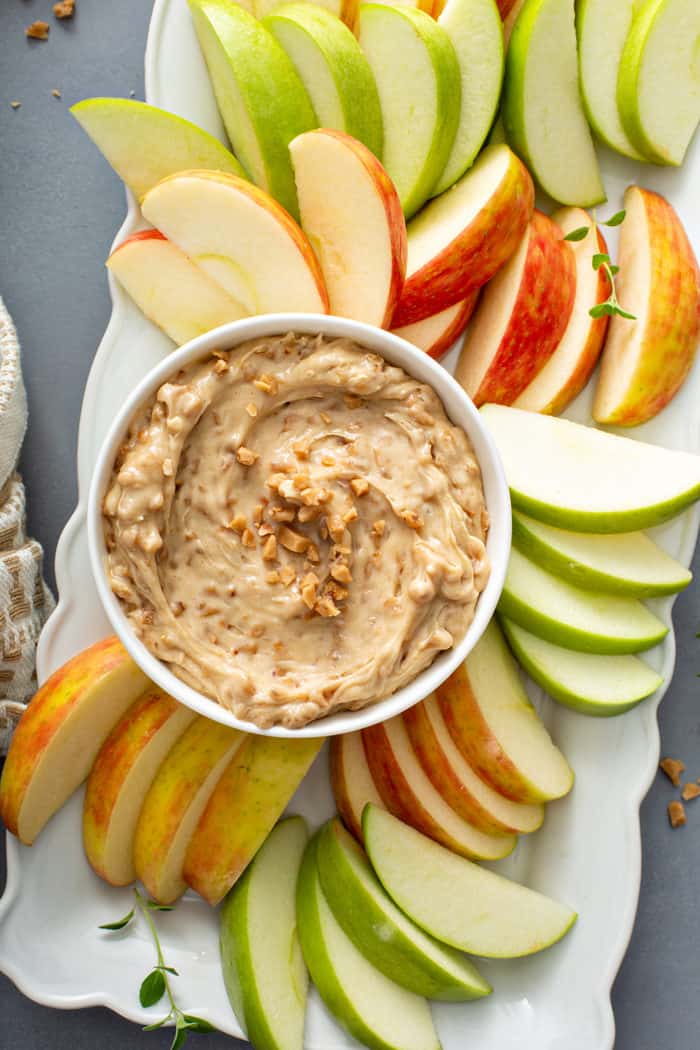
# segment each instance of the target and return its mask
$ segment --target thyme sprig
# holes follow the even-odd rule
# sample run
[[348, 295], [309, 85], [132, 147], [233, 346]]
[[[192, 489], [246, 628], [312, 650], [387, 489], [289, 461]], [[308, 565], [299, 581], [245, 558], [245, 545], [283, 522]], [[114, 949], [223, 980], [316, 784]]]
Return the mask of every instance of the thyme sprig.
[[[592, 255], [592, 265], [595, 271], [603, 270], [609, 283], [610, 291], [608, 299], [593, 306], [589, 311], [590, 316], [596, 319], [606, 316], [612, 316], [616, 315], [629, 320], [636, 320], [636, 316], [624, 310], [618, 302], [614, 278], [620, 268], [612, 263], [609, 254], [600, 252]], [[583, 226], [575, 229], [565, 236], [564, 240], [572, 242], [582, 241], [589, 233], [591, 227]], [[614, 227], [619, 225], [624, 221], [626, 214], [625, 210], [621, 210], [601, 224], [610, 227]]]

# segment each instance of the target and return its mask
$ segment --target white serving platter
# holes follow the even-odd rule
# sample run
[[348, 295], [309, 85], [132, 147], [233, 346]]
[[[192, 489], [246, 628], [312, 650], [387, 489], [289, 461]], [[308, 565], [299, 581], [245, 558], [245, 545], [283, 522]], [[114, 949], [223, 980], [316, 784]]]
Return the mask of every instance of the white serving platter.
[[[483, 971], [496, 987], [492, 997], [475, 1004], [439, 1004], [434, 1011], [444, 1050], [611, 1050], [615, 1038], [610, 990], [632, 931], [640, 880], [639, 806], [656, 771], [659, 754], [656, 714], [663, 690], [629, 714], [610, 720], [591, 719], [560, 707], [532, 688], [533, 701], [576, 772], [576, 785], [569, 798], [549, 806], [543, 830], [522, 840], [514, 855], [495, 867], [574, 906], [581, 915], [572, 933], [552, 949], [524, 961], [483, 963]], [[153, 948], [143, 928], [110, 936], [97, 930], [99, 924], [119, 917], [131, 907], [130, 891], [106, 887], [91, 871], [81, 850], [81, 792], [55, 817], [31, 850], [7, 835], [8, 882], [0, 906], [0, 967], [28, 997], [59, 1009], [103, 1005], [143, 1025], [160, 1016], [160, 1006], [145, 1010], [138, 1005], [138, 986], [153, 963]], [[90, 575], [85, 528], [85, 501], [97, 448], [121, 402], [144, 373], [173, 348], [168, 339], [149, 324], [110, 278], [114, 311], [90, 372], [81, 415], [78, 455], [79, 503], [60, 540], [55, 563], [61, 601], [43, 633], [37, 658], [40, 681], [79, 650], [110, 631]], [[146, 99], [192, 120], [222, 138], [223, 132], [184, 0], [156, 0], [146, 54]], [[158, 916], [167, 961], [182, 973], [175, 983], [180, 1005], [234, 1036], [241, 1032], [228, 1004], [220, 972], [216, 913], [193, 895], [185, 898], [173, 913]], [[677, 207], [695, 245], [700, 250], [700, 198], [693, 188], [700, 178], [700, 145], [697, 141], [682, 171], [643, 167], [602, 150], [603, 173], [610, 200], [599, 212], [603, 218], [619, 208], [625, 185], [637, 181], [666, 195]], [[657, 419], [633, 432], [633, 436], [670, 447], [700, 452], [700, 365], [675, 400]], [[315, 826], [334, 811], [323, 753], [289, 807]], [[358, 1045], [333, 1022], [314, 994], [309, 1008], [306, 1050], [347, 1050]], [[697, 509], [657, 531], [657, 538], [672, 555], [689, 565], [697, 537], [700, 513]], [[673, 632], [649, 657], [669, 681], [675, 662]], [[145, 225], [132, 198], [128, 198], [128, 214], [115, 243]], [[584, 391], [568, 415], [589, 422], [590, 393]], [[672, 600], [666, 599], [654, 607], [670, 625]]]

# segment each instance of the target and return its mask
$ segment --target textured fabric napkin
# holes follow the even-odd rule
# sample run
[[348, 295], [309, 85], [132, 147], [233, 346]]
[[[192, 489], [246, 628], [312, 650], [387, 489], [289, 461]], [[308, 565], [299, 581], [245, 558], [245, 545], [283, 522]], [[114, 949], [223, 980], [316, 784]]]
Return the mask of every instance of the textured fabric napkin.
[[39, 544], [25, 534], [25, 489], [16, 467], [27, 423], [26, 396], [22, 378], [19, 345], [13, 324], [0, 296], [0, 753], [6, 750], [13, 729], [26, 703], [36, 689], [35, 652], [41, 628], [54, 606], [54, 600], [42, 577], [43, 552]]

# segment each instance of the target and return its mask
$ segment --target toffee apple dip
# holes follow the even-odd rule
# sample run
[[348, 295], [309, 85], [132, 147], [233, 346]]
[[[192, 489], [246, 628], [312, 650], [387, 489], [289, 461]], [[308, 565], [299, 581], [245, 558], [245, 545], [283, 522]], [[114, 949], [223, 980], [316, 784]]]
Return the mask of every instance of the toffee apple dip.
[[188, 366], [163, 385], [132, 421], [114, 467], [103, 506], [109, 582], [141, 642], [186, 683], [262, 729], [277, 724], [297, 728], [334, 711], [360, 708], [393, 694], [465, 635], [490, 570], [485, 548], [488, 521], [479, 467], [464, 431], [450, 422], [434, 390], [349, 340], [290, 335], [253, 340]]

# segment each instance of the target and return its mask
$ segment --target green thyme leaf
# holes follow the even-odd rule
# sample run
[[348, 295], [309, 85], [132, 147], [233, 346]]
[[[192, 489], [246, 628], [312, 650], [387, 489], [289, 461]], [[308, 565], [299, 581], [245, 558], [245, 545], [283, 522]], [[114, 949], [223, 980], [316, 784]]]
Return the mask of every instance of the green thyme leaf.
[[186, 1041], [189, 1033], [187, 1027], [178, 1027], [176, 1029], [170, 1050], [180, 1050]]
[[152, 900], [146, 901], [146, 906], [149, 910], [154, 911], [169, 912], [174, 910], [174, 906], [164, 905]]
[[144, 1026], [142, 1030], [145, 1032], [153, 1031], [161, 1028], [165, 1026], [171, 1019], [171, 1015], [167, 1015], [160, 1020], [146, 1026]]
[[605, 266], [610, 264], [610, 259], [608, 254], [604, 253], [595, 253], [592, 257], [592, 265], [594, 270], [598, 270], [601, 266]]
[[615, 227], [621, 224], [624, 220], [626, 216], [626, 212], [624, 209], [614, 214], [609, 220], [603, 222], [603, 225], [610, 227]]
[[157, 965], [154, 969], [161, 971], [166, 972], [175, 976], [179, 976], [179, 972], [174, 968], [169, 966], [163, 965]]
[[616, 302], [615, 307], [615, 313], [619, 316], [626, 319], [633, 320], [637, 319], [636, 315], [634, 315], [626, 311], [622, 308]]
[[117, 931], [126, 927], [131, 921], [134, 915], [134, 908], [128, 914], [121, 919], [114, 922], [103, 924], [97, 928], [108, 931]]
[[143, 1007], [149, 1007], [156, 1004], [164, 995], [166, 990], [165, 979], [161, 970], [157, 968], [150, 972], [141, 984], [139, 992], [139, 998], [140, 1002]]
[[614, 310], [613, 305], [608, 302], [604, 302], [592, 307], [589, 311], [589, 313], [592, 318], [597, 319], [607, 315], [609, 316], [613, 314]]
[[585, 226], [574, 229], [563, 238], [563, 240], [571, 242], [578, 242], [584, 240], [588, 234], [590, 227]]
[[202, 1033], [216, 1031], [215, 1027], [209, 1022], [193, 1015], [185, 1014], [183, 1016], [185, 1027], [192, 1031], [200, 1032]]

